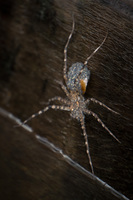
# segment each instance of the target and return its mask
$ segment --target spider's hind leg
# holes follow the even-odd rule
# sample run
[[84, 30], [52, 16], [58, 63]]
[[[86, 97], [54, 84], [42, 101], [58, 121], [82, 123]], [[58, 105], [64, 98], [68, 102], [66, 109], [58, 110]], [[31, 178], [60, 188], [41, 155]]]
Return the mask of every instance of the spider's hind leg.
[[92, 58], [93, 56], [101, 47], [104, 43], [107, 37], [108, 33], [109, 32], [107, 32], [105, 37], [101, 44], [95, 49], [89, 57], [88, 56], [85, 62], [84, 61], [84, 66], [86, 66], [87, 65], [89, 60], [90, 60], [91, 56]]
[[64, 50], [64, 66], [63, 71], [65, 83], [67, 82], [67, 50], [69, 43], [74, 31], [75, 24], [74, 19], [74, 15], [73, 17], [73, 23], [71, 32], [69, 36], [66, 44]]
[[65, 93], [68, 98], [69, 96], [69, 92], [66, 87], [66, 86], [62, 84], [61, 87], [62, 89]]

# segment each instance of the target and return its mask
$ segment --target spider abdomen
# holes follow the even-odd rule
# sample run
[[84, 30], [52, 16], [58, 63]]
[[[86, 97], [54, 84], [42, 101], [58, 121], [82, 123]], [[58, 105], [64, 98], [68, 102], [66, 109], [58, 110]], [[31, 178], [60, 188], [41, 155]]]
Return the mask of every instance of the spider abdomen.
[[86, 90], [87, 84], [90, 78], [90, 69], [89, 71], [86, 65], [85, 67], [83, 63], [76, 62], [78, 63], [74, 63], [69, 69], [67, 76], [67, 88], [72, 91], [78, 92], [80, 94], [84, 94]]

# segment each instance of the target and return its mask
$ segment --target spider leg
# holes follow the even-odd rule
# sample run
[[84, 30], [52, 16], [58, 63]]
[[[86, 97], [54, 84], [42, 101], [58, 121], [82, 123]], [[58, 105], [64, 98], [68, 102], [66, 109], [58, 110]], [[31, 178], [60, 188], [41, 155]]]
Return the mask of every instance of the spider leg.
[[54, 105], [50, 105], [48, 106], [36, 113], [32, 115], [27, 119], [19, 125], [17, 126], [22, 126], [32, 119], [44, 113], [50, 109], [59, 110], [70, 111], [70, 108], [67, 106]]
[[64, 50], [64, 67], [63, 71], [64, 73], [64, 79], [66, 83], [67, 81], [67, 49], [71, 38], [73, 34], [75, 25], [74, 18], [73, 16], [73, 23], [71, 32], [69, 36], [66, 44]]
[[104, 43], [107, 37], [108, 33], [109, 32], [107, 32], [105, 37], [101, 44], [95, 49], [92, 53], [86, 60], [84, 63], [84, 66], [88, 64], [89, 59], [99, 50]]
[[93, 55], [99, 50], [104, 43], [107, 37], [108, 33], [109, 32], [107, 32], [105, 37], [101, 44], [95, 49], [92, 53], [86, 60], [84, 63], [84, 65], [81, 70], [79, 75], [83, 72], [84, 68], [88, 63], [88, 62]]
[[108, 131], [108, 132], [117, 142], [122, 143], [118, 140], [120, 139], [117, 139], [117, 138], [106, 126], [98, 116], [98, 115], [91, 111], [86, 109], [85, 112], [86, 114], [91, 115], [101, 124], [104, 129]]
[[62, 84], [61, 87], [62, 89], [65, 93], [67, 97], [69, 97], [69, 93], [66, 87]]
[[84, 118], [83, 114], [81, 118], [80, 117], [81, 128], [82, 128], [85, 141], [86, 151], [89, 161], [89, 162], [91, 169], [91, 170], [94, 175], [94, 171], [92, 162], [89, 149], [88, 137], [86, 131]]
[[90, 100], [91, 101], [95, 103], [99, 104], [99, 105], [104, 107], [110, 111], [116, 114], [120, 114], [119, 113], [113, 110], [112, 109], [101, 102], [93, 98], [89, 98], [89, 100], [88, 98], [86, 102], [87, 104]]
[[48, 100], [48, 103], [51, 103], [51, 101], [57, 101], [61, 102], [65, 104], [69, 104], [69, 101], [68, 100], [58, 96], [56, 96]]

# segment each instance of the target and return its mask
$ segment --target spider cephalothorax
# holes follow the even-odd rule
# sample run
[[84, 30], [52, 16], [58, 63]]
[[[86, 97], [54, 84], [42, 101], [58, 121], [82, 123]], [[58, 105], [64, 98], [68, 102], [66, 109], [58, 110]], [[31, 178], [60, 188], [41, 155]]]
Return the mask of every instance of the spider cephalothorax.
[[76, 120], [80, 121], [81, 116], [84, 112], [86, 108], [85, 100], [83, 96], [78, 94], [77, 92], [73, 92], [71, 91], [69, 95], [70, 111], [70, 116], [73, 118], [78, 119]]
[[[103, 128], [107, 130], [111, 136], [119, 142], [120, 142], [113, 134], [105, 125], [98, 116], [98, 115], [88, 109], [89, 102], [91, 101], [98, 104], [115, 113], [117, 113], [107, 106], [101, 102], [93, 98], [89, 98], [86, 100], [83, 95], [84, 94], [86, 90], [87, 84], [90, 78], [90, 71], [87, 66], [89, 60], [99, 49], [102, 46], [106, 39], [107, 35], [106, 36], [103, 41], [95, 50], [86, 60], [83, 64], [78, 62], [73, 64], [69, 69], [68, 74], [67, 71], [67, 49], [68, 45], [73, 33], [75, 24], [73, 18], [73, 23], [72, 30], [69, 36], [66, 44], [64, 50], [64, 66], [63, 70], [64, 74], [64, 79], [66, 86], [62, 84], [62, 88], [66, 95], [66, 98], [64, 98], [57, 96], [50, 99], [49, 100], [49, 105], [37, 113], [32, 115], [31, 117], [24, 121], [21, 125], [25, 124], [28, 121], [37, 116], [45, 112], [50, 109], [58, 110], [62, 110], [69, 111], [71, 117], [76, 119], [80, 122], [83, 133], [85, 140], [86, 150], [88, 157], [92, 173], [94, 173], [93, 167], [89, 150], [88, 136], [87, 135], [85, 125], [85, 115], [92, 115], [103, 127]], [[51, 101], [58, 101], [63, 104], [61, 105], [50, 105]]]

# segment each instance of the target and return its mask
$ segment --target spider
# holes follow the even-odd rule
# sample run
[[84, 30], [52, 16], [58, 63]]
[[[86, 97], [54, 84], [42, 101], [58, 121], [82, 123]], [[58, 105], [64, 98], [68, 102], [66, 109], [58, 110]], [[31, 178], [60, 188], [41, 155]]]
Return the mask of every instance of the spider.
[[[74, 19], [73, 17], [73, 21], [71, 33], [70, 33], [65, 46], [64, 49], [64, 63], [63, 74], [65, 85], [61, 84], [62, 89], [65, 93], [67, 98], [63, 98], [59, 96], [56, 96], [48, 100], [49, 105], [47, 106], [43, 109], [36, 113], [32, 115], [21, 124], [21, 126], [28, 122], [30, 120], [44, 113], [50, 109], [57, 110], [69, 111], [71, 117], [79, 121], [81, 125], [82, 130], [85, 141], [86, 151], [92, 173], [94, 174], [94, 171], [92, 162], [89, 149], [88, 137], [86, 132], [85, 123], [85, 115], [92, 115], [113, 138], [120, 143], [120, 142], [116, 137], [106, 126], [98, 116], [97, 114], [87, 108], [87, 107], [91, 101], [92, 102], [104, 107], [110, 111], [114, 113], [119, 114], [101, 102], [93, 98], [91, 98], [85, 99], [83, 95], [86, 91], [87, 84], [90, 78], [90, 71], [87, 66], [88, 64], [89, 59], [99, 50], [104, 43], [107, 37], [107, 34], [102, 42], [93, 52], [86, 60], [83, 64], [78, 62], [73, 64], [69, 69], [68, 74], [67, 71], [67, 49], [72, 36], [74, 31], [75, 25]], [[49, 104], [54, 101], [58, 101], [63, 104], [61, 105]]]

